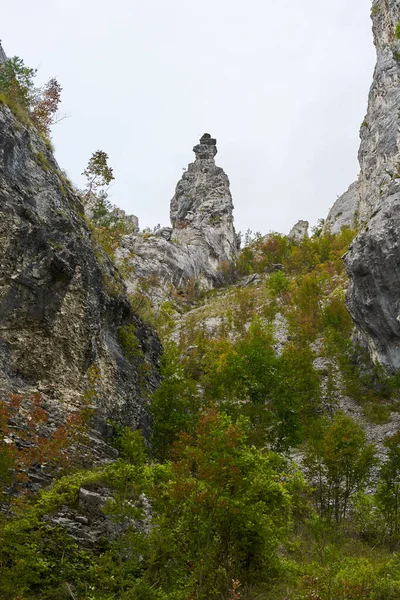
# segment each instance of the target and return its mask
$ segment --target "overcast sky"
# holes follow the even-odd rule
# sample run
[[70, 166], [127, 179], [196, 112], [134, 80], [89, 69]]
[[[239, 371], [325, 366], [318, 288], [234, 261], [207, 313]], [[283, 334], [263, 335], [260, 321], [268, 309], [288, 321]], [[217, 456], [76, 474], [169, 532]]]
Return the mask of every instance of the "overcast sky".
[[116, 177], [110, 200], [130, 213], [138, 215], [142, 226], [169, 225], [169, 203], [183, 170], [193, 158], [192, 148], [205, 131], [218, 139], [217, 163], [229, 175], [235, 207], [235, 222], [238, 230], [286, 232], [300, 217], [315, 224], [358, 175], [359, 128], [365, 114], [375, 58], [370, 21], [370, 0], [138, 0], [18, 0], [2, 0], [0, 37], [7, 55], [20, 55], [28, 65], [39, 68], [39, 81], [56, 76], [63, 87], [63, 112], [71, 115], [52, 130], [57, 160], [76, 184], [83, 183], [80, 175], [94, 150], [101, 149], [107, 152]]

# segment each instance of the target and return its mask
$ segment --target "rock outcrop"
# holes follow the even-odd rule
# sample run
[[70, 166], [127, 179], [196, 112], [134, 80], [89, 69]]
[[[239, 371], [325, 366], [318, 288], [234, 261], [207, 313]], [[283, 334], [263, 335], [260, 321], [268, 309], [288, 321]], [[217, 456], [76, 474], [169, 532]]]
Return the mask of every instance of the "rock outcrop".
[[0, 64], [1, 64], [7, 61], [7, 57], [1, 44], [1, 39], [0, 42]]
[[381, 363], [390, 373], [400, 369], [400, 251], [399, 241], [400, 221], [400, 196], [396, 183], [388, 188], [393, 192], [385, 198], [385, 205], [370, 220], [354, 241], [345, 257], [345, 262], [350, 280], [350, 284], [347, 296], [348, 307], [357, 326], [367, 343], [374, 362]]
[[348, 295], [348, 306], [353, 318], [369, 347], [372, 358], [392, 372], [400, 369], [400, 249], [399, 242], [400, 220], [400, 122], [399, 118], [400, 96], [400, 41], [397, 37], [400, 33], [400, 5], [397, 0], [376, 0], [372, 7], [374, 40], [377, 51], [377, 62], [369, 98], [368, 114], [361, 128], [361, 142], [359, 157], [361, 170], [359, 180], [334, 206], [328, 218], [328, 222], [334, 232], [342, 225], [351, 225], [355, 219], [361, 229], [344, 259], [350, 280]]
[[181, 288], [190, 281], [196, 281], [208, 289], [223, 282], [224, 277], [223, 272], [224, 268], [235, 259], [238, 251], [238, 242], [233, 223], [233, 206], [228, 177], [221, 168], [216, 166], [214, 158], [217, 153], [216, 140], [204, 133], [198, 145], [194, 147], [195, 161], [190, 164], [177, 185], [174, 197], [171, 202], [170, 212], [172, 228], [164, 227], [153, 233], [135, 234], [124, 236], [121, 246], [116, 252], [117, 263], [125, 262], [132, 269], [126, 280], [129, 290], [134, 291], [141, 280], [152, 278], [157, 281], [160, 290], [165, 289], [171, 284], [177, 288]]
[[347, 227], [353, 229], [358, 226], [358, 220], [360, 201], [360, 182], [356, 180], [341, 197], [339, 197], [330, 211], [325, 224], [333, 234], [339, 233], [343, 227]]
[[309, 222], [304, 220], [299, 220], [292, 228], [288, 234], [288, 238], [293, 241], [300, 241], [304, 239], [306, 237], [308, 237]]
[[372, 6], [372, 13], [374, 40], [377, 53], [377, 61], [369, 97], [367, 114], [360, 128], [361, 143], [359, 152], [360, 174], [358, 180], [335, 204], [328, 215], [327, 222], [334, 234], [344, 225], [351, 227], [365, 224], [373, 214], [385, 204], [392, 182], [398, 182], [400, 175], [400, 143], [399, 120], [400, 92], [400, 40], [397, 36], [396, 28], [400, 20], [400, 6], [397, 0], [375, 0]]
[[[110, 260], [93, 242], [83, 214], [83, 207], [72, 187], [60, 171], [47, 144], [33, 127], [19, 121], [7, 106], [0, 105], [0, 392], [3, 398], [10, 392], [26, 393], [41, 392], [47, 407], [54, 412], [54, 420], [58, 421], [60, 414], [78, 410], [87, 382], [88, 369], [94, 365], [98, 373], [93, 400], [96, 406], [98, 430], [95, 435], [102, 444], [102, 428], [107, 417], [136, 428], [147, 421], [148, 394], [158, 383], [157, 363], [162, 349], [157, 336], [133, 313], [122, 278]], [[132, 357], [121, 341], [121, 326], [134, 337], [138, 348], [137, 357]]]

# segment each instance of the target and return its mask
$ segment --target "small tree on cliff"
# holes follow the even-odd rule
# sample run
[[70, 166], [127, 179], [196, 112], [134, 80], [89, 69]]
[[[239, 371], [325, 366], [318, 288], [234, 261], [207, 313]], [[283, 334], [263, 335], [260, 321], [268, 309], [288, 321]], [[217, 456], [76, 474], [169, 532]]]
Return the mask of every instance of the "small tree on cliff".
[[104, 189], [107, 186], [114, 180], [113, 169], [108, 164], [108, 156], [104, 151], [98, 150], [92, 154], [92, 155], [85, 170], [81, 173], [86, 177], [87, 181], [85, 191], [85, 199], [88, 200], [93, 195], [101, 193]]
[[62, 89], [56, 78], [51, 78], [45, 86], [39, 88], [35, 88], [34, 80], [36, 76], [37, 70], [26, 66], [21, 58], [15, 57], [0, 64], [0, 93], [3, 97], [3, 100], [10, 105], [14, 109], [18, 108], [23, 110], [42, 134], [46, 136], [50, 135], [50, 127], [64, 118], [57, 116], [58, 107], [61, 101], [61, 93]]
[[17, 103], [23, 108], [28, 111], [30, 109], [34, 96], [34, 79], [37, 71], [26, 66], [21, 58], [17, 57], [13, 58], [0, 65], [0, 93], [5, 95], [9, 101]]
[[56, 123], [65, 118], [65, 116], [58, 117], [57, 114], [59, 105], [61, 101], [61, 96], [62, 88], [55, 78], [51, 78], [45, 86], [37, 91], [32, 104], [31, 118], [33, 122], [44, 135], [49, 136], [51, 126]]

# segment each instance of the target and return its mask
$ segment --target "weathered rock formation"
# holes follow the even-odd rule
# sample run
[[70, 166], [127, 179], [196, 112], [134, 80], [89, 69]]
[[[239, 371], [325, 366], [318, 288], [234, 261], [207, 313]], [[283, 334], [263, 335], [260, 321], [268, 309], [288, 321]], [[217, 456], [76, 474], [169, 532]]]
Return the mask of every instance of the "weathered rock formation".
[[348, 227], [352, 229], [358, 227], [358, 222], [360, 199], [360, 184], [358, 180], [349, 186], [349, 188], [335, 203], [331, 209], [327, 218], [325, 225], [329, 227], [330, 231], [334, 234], [340, 233], [341, 229], [344, 227]]
[[[83, 217], [83, 206], [69, 183], [61, 173], [47, 144], [33, 127], [18, 121], [7, 106], [0, 105], [0, 391], [2, 398], [11, 392], [29, 393], [40, 391], [50, 411], [54, 407], [54, 413], [73, 411], [79, 407], [89, 367], [95, 365], [99, 373], [94, 400], [96, 404], [99, 428], [98, 437], [101, 442], [101, 427], [107, 417], [135, 427], [147, 420], [147, 394], [157, 383], [158, 377], [156, 368], [161, 349], [158, 338], [133, 312], [127, 297], [124, 282], [113, 264], [101, 250], [93, 245], [90, 232]], [[127, 356], [118, 336], [121, 326], [129, 326], [129, 332], [138, 339], [138, 357]], [[148, 368], [140, 370], [145, 374], [139, 377], [140, 363], [147, 363]]]
[[372, 9], [374, 39], [377, 52], [377, 64], [369, 97], [368, 113], [361, 129], [361, 142], [359, 157], [361, 170], [359, 179], [335, 205], [327, 219], [334, 233], [342, 225], [352, 225], [356, 220], [361, 230], [344, 259], [350, 279], [348, 295], [348, 305], [355, 322], [367, 343], [374, 361], [383, 364], [390, 372], [400, 369], [400, 253], [399, 241], [400, 221], [400, 41], [397, 37], [399, 33], [400, 5], [397, 0], [375, 0]]
[[0, 41], [0, 64], [1, 64], [7, 61], [7, 57], [3, 49], [1, 43], [1, 39]]
[[161, 290], [171, 284], [178, 288], [183, 286], [190, 280], [195, 280], [208, 288], [215, 286], [223, 281], [223, 268], [235, 259], [238, 251], [238, 243], [233, 224], [233, 206], [228, 177], [221, 168], [216, 166], [214, 158], [217, 153], [216, 142], [209, 134], [204, 134], [194, 150], [196, 158], [183, 175], [176, 188], [175, 194], [171, 202], [171, 228], [164, 227], [152, 234], [128, 235], [123, 238], [121, 246], [116, 253], [117, 263], [123, 262], [131, 267], [132, 273], [126, 277], [128, 289], [135, 290], [141, 278], [147, 279], [152, 277], [159, 282]]
[[308, 237], [309, 221], [299, 220], [292, 228], [289, 233], [288, 236], [290, 240], [295, 241], [300, 241], [304, 239], [306, 237]]
[[393, 182], [398, 183], [400, 175], [400, 133], [399, 129], [400, 119], [399, 115], [400, 99], [400, 41], [396, 34], [396, 28], [400, 20], [400, 6], [397, 0], [375, 0], [372, 6], [372, 13], [374, 40], [377, 53], [377, 61], [369, 97], [367, 114], [360, 128], [361, 143], [359, 152], [360, 174], [358, 179], [343, 196], [338, 199], [328, 215], [327, 221], [333, 233], [338, 232], [343, 225], [365, 224], [371, 216], [385, 204]]

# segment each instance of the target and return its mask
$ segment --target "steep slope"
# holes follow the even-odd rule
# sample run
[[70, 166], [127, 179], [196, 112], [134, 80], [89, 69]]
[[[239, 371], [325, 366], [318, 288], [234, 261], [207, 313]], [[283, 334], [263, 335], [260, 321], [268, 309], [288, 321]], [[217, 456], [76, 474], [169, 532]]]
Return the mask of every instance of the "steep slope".
[[400, 4], [394, 0], [376, 0], [372, 7], [374, 41], [377, 52], [377, 62], [369, 96], [368, 111], [361, 128], [361, 143], [359, 153], [360, 177], [335, 204], [328, 217], [327, 222], [335, 233], [344, 225], [351, 226], [355, 224], [362, 229], [344, 258], [350, 280], [348, 296], [348, 307], [367, 344], [373, 360], [393, 372], [400, 368], [400, 299], [398, 290], [400, 285], [400, 253], [398, 243], [398, 233], [400, 225], [400, 133], [399, 120], [400, 92]]
[[142, 278], [153, 278], [160, 288], [160, 294], [171, 284], [179, 289], [190, 280], [195, 280], [208, 289], [223, 282], [223, 266], [232, 262], [237, 255], [238, 245], [233, 223], [233, 207], [228, 178], [222, 169], [216, 166], [214, 158], [217, 153], [216, 142], [209, 134], [204, 134], [193, 150], [196, 157], [195, 162], [190, 164], [177, 185], [170, 212], [172, 228], [163, 228], [152, 234], [137, 235], [133, 234], [125, 236], [122, 240], [121, 247], [116, 252], [117, 263], [129, 266], [131, 272], [126, 279], [129, 290], [134, 291]]
[[[83, 217], [83, 206], [56, 164], [49, 146], [29, 123], [21, 123], [5, 105], [0, 105], [0, 390], [4, 398], [9, 392], [30, 393], [38, 391], [42, 393], [50, 411], [67, 413], [79, 408], [87, 382], [88, 369], [93, 366], [97, 373], [94, 396], [100, 427], [107, 417], [134, 427], [146, 421], [147, 392], [157, 384], [158, 376], [156, 370], [161, 347], [157, 337], [133, 312], [126, 295], [123, 280], [107, 256], [93, 245], [90, 232]], [[132, 358], [121, 345], [121, 332], [127, 332], [137, 341], [137, 356]], [[139, 377], [140, 364], [147, 364], [146, 375]]]
[[374, 0], [371, 14], [373, 25], [374, 42], [377, 53], [377, 61], [370, 90], [367, 113], [360, 129], [361, 142], [359, 152], [360, 174], [358, 179], [342, 197], [338, 199], [328, 215], [327, 221], [333, 233], [338, 232], [343, 225], [365, 224], [375, 212], [385, 205], [387, 197], [391, 195], [393, 190], [393, 183], [397, 183], [400, 174], [399, 169], [400, 154], [399, 145], [400, 66], [400, 39], [396, 36], [400, 33], [396, 28], [400, 20], [400, 6], [396, 0]]

